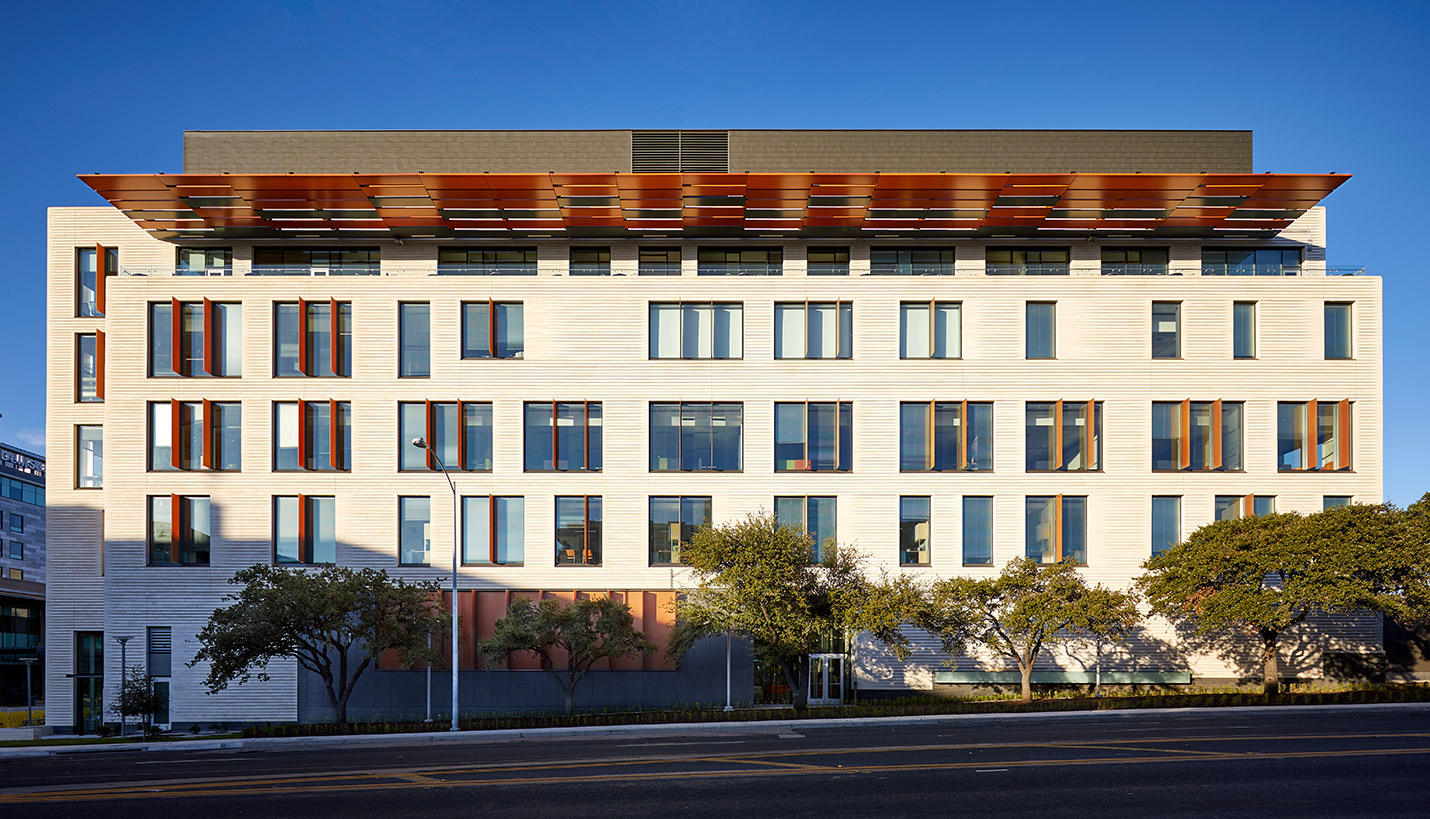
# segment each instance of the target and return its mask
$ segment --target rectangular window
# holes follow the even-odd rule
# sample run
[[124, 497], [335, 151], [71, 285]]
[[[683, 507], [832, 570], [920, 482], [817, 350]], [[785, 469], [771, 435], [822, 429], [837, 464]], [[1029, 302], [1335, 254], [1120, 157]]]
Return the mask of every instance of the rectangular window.
[[1259, 516], [1275, 513], [1275, 496], [1257, 495], [1216, 496], [1214, 503], [1214, 515], [1216, 520], [1232, 520], [1240, 518], [1247, 514]]
[[15, 560], [24, 560], [24, 547], [21, 541], [13, 540], [9, 542], [9, 558]]
[[1151, 508], [1151, 554], [1155, 556], [1181, 541], [1181, 498], [1177, 496], [1153, 496]]
[[680, 471], [742, 471], [742, 427], [743, 405], [739, 403], [703, 402], [658, 403], [650, 403], [649, 451], [651, 472]]
[[961, 358], [961, 302], [908, 302], [900, 304], [900, 359], [946, 358], [953, 359]]
[[399, 377], [429, 377], [431, 353], [430, 305], [426, 303], [399, 303], [399, 325], [400, 329], [399, 356]]
[[210, 498], [173, 495], [149, 496], [149, 565], [208, 565], [210, 557]]
[[712, 499], [708, 496], [651, 496], [649, 500], [649, 561], [651, 565], [669, 565], [682, 563], [681, 552], [682, 545], [689, 543], [698, 529], [711, 525], [712, 516]]
[[1155, 359], [1181, 359], [1180, 330], [1181, 306], [1180, 302], [1153, 302], [1151, 309], [1151, 357]]
[[1026, 402], [1025, 414], [1026, 471], [1096, 471], [1101, 469], [1102, 441], [1101, 437], [1102, 401], [1057, 401], [1053, 402]]
[[346, 471], [350, 469], [351, 445], [351, 411], [349, 402], [331, 401], [313, 402], [274, 402], [274, 471]]
[[667, 275], [676, 276], [681, 275], [681, 248], [677, 246], [672, 247], [665, 246], [661, 247], [639, 247], [638, 252], [638, 275]]
[[697, 259], [697, 275], [782, 275], [782, 249], [778, 247], [745, 247], [741, 248], [709, 247], [698, 248]]
[[105, 295], [107, 278], [118, 273], [118, 253], [116, 249], [98, 245], [93, 248], [76, 248], [76, 274], [77, 296], [76, 317], [103, 317], [105, 310]]
[[416, 565], [425, 566], [430, 564], [431, 546], [431, 501], [429, 497], [399, 497], [399, 564], [404, 565]]
[[314, 302], [300, 300], [294, 303], [275, 302], [274, 328], [275, 344], [275, 377], [346, 377], [351, 375], [352, 345], [352, 316], [351, 303], [338, 301]]
[[252, 275], [380, 275], [380, 252], [378, 248], [295, 248], [283, 246], [261, 246], [253, 248]]
[[569, 275], [592, 275], [609, 276], [611, 272], [611, 253], [609, 247], [572, 247], [570, 250]]
[[147, 627], [147, 669], [150, 676], [159, 677], [168, 677], [172, 675], [172, 635], [170, 627], [151, 627]]
[[172, 400], [168, 402], [150, 402], [149, 407], [149, 471], [206, 470], [237, 471], [241, 468], [241, 406], [238, 402], [224, 403], [206, 401], [186, 402]]
[[1243, 403], [1237, 402], [1184, 400], [1180, 402], [1154, 402], [1152, 406], [1152, 471], [1241, 471], [1243, 467]]
[[602, 408], [600, 402], [553, 402], [526, 402], [525, 407], [525, 470], [530, 472], [539, 471], [600, 471], [602, 466]]
[[906, 402], [900, 404], [900, 470], [906, 472], [933, 471], [983, 471], [992, 470], [993, 414], [991, 402]]
[[1256, 331], [1256, 302], [1233, 302], [1233, 358], [1238, 359], [1253, 359], [1257, 358]]
[[464, 565], [522, 565], [524, 561], [524, 497], [464, 496], [462, 500], [463, 531], [462, 536], [462, 560]]
[[556, 565], [601, 565], [601, 535], [602, 501], [600, 496], [556, 496], [555, 501], [556, 533]]
[[232, 275], [232, 247], [178, 247], [176, 251], [176, 275]]
[[487, 302], [462, 302], [462, 359], [494, 358], [524, 358], [524, 311], [522, 302]]
[[1352, 358], [1351, 325], [1351, 303], [1337, 302], [1326, 302], [1325, 307], [1325, 360], [1347, 360]]
[[9, 530], [13, 533], [24, 534], [24, 515], [12, 512], [9, 516]]
[[1025, 327], [1026, 331], [1026, 358], [1030, 360], [1041, 359], [1052, 359], [1056, 357], [1056, 302], [1027, 302], [1026, 307]]
[[900, 497], [899, 537], [900, 543], [900, 565], [930, 565], [930, 497]]
[[650, 303], [649, 308], [649, 328], [650, 359], [739, 359], [743, 357], [743, 309], [740, 303], [679, 302], [675, 303]]
[[1268, 275], [1272, 276], [1299, 275], [1301, 259], [1300, 249], [1261, 248], [1257, 249], [1212, 249], [1204, 248], [1202, 252], [1202, 275]]
[[[488, 471], [492, 469], [493, 445], [493, 411], [491, 402], [428, 402], [399, 403], [399, 432], [397, 444], [399, 455], [399, 470], [439, 470], [438, 458], [448, 470]], [[425, 440], [436, 453], [412, 445], [412, 441], [419, 438]]]
[[775, 471], [850, 471], [852, 467], [852, 402], [806, 402], [802, 403], [776, 403], [775, 408]]
[[204, 300], [200, 302], [181, 302], [173, 298], [169, 303], [156, 302], [149, 305], [149, 376], [155, 377], [237, 377], [242, 375], [242, 309], [239, 303], [221, 303]]
[[78, 402], [102, 402], [104, 393], [103, 376], [104, 334], [102, 332], [77, 334]]
[[963, 497], [962, 509], [963, 529], [963, 565], [968, 566], [993, 566], [993, 497]]
[[0, 475], [0, 496], [38, 506], [46, 506], [44, 487]]
[[1347, 506], [1353, 503], [1353, 496], [1334, 496], [1328, 495], [1323, 497], [1323, 510], [1327, 510]]
[[336, 563], [335, 498], [331, 496], [299, 496], [275, 496], [273, 500], [273, 529], [274, 561], [279, 564], [327, 564]]
[[1027, 496], [1025, 511], [1025, 556], [1039, 564], [1070, 563], [1076, 565], [1086, 565], [1086, 496]]
[[775, 359], [824, 359], [852, 357], [852, 304], [847, 301], [830, 302], [776, 303], [775, 308]]
[[1332, 401], [1314, 401], [1307, 402], [1277, 402], [1277, 429], [1278, 471], [1342, 471], [1351, 469], [1351, 404], [1350, 400]]
[[986, 275], [1070, 275], [1070, 250], [1066, 248], [1024, 248], [990, 247], [986, 249], [985, 264]]
[[77, 445], [77, 487], [82, 488], [101, 488], [103, 484], [103, 427], [99, 425], [81, 425], [76, 427]]
[[537, 275], [537, 249], [533, 247], [516, 247], [512, 248], [439, 248], [438, 274], [475, 275]]
[[955, 249], [950, 247], [908, 248], [883, 248], [875, 247], [870, 249], [871, 274], [878, 275], [955, 275]]
[[1102, 247], [1101, 252], [1101, 275], [1168, 275], [1169, 248], [1111, 247]]
[[850, 253], [848, 247], [808, 247], [807, 252], [807, 275], [850, 275]]
[[826, 549], [837, 544], [837, 498], [830, 496], [779, 496], [774, 499], [776, 519], [779, 526], [792, 528], [810, 536], [814, 561], [822, 561]]

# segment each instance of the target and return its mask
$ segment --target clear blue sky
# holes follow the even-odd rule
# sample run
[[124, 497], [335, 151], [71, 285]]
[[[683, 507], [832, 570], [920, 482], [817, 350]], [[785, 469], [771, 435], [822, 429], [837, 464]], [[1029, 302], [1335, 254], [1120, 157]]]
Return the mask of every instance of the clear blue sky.
[[0, 133], [7, 185], [0, 199], [4, 304], [0, 440], [43, 451], [45, 207], [102, 204], [75, 173], [180, 171], [184, 129], [787, 128], [1167, 128], [1255, 130], [1255, 171], [1353, 173], [1355, 177], [1328, 199], [1331, 264], [1363, 264], [1385, 281], [1386, 494], [1402, 505], [1430, 490], [1430, 433], [1427, 429], [1430, 273], [1416, 261], [1426, 228], [1430, 6], [1422, 2], [1172, 3], [791, 3], [726, 0], [682, 3], [190, 2], [14, 3], [0, 29], [0, 98], [7, 123]]

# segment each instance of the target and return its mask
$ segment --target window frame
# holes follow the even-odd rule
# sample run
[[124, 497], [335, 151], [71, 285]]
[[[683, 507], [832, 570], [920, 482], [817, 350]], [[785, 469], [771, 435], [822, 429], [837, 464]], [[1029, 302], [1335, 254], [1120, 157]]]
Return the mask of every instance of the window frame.
[[[104, 489], [103, 476], [103, 462], [104, 428], [103, 424], [75, 424], [75, 489]], [[91, 443], [97, 440], [99, 449], [90, 451], [90, 462], [97, 465], [97, 469], [87, 471], [85, 465], [86, 461], [85, 430], [98, 430], [98, 438], [89, 438]]]
[[[992, 472], [994, 460], [993, 402], [964, 400], [957, 401], [902, 401], [899, 405], [899, 472], [904, 473], [979, 472]], [[924, 407], [924, 468], [906, 468], [905, 438], [904, 419], [905, 408]], [[956, 445], [958, 466], [938, 467], [940, 449], [938, 415], [940, 410], [956, 406], [959, 431]], [[969, 409], [970, 405], [980, 410], [986, 407], [989, 428], [987, 432], [988, 457], [986, 466], [977, 466], [972, 459], [968, 441], [973, 437]]]
[[[1258, 332], [1258, 302], [1254, 300], [1239, 300], [1233, 301], [1232, 310], [1232, 360], [1255, 360], [1259, 357]], [[1250, 313], [1249, 326], [1245, 329], [1249, 336], [1246, 340], [1246, 344], [1250, 349], [1249, 354], [1243, 355], [1238, 353], [1238, 341], [1240, 337], [1242, 324], [1238, 320], [1237, 312], [1241, 308], [1247, 308]]]
[[[1103, 401], [1095, 399], [1080, 401], [1068, 401], [1058, 399], [1054, 401], [1024, 401], [1024, 416], [1025, 473], [1100, 473], [1104, 471], [1103, 460]], [[1031, 459], [1033, 448], [1029, 445], [1032, 429], [1043, 425], [1035, 424], [1030, 427], [1029, 416], [1035, 406], [1052, 406], [1053, 420], [1049, 434], [1049, 463], [1055, 456], [1058, 467], [1043, 469], [1033, 468]], [[1065, 406], [1085, 405], [1085, 421], [1082, 429], [1087, 431], [1086, 441], [1079, 446], [1080, 457], [1085, 465], [1079, 468], [1065, 467], [1065, 445], [1066, 439]]]
[[[744, 359], [745, 343], [744, 303], [740, 301], [652, 301], [647, 303], [647, 361], [735, 361]], [[699, 344], [696, 345], [696, 355], [687, 355], [685, 319], [688, 309], [708, 308], [711, 314], [711, 355], [707, 357], [698, 355]], [[740, 356], [715, 356], [715, 311], [722, 308], [728, 312], [734, 307], [739, 316], [738, 330]], [[681, 355], [675, 356], [657, 356], [657, 311], [672, 308], [679, 314], [679, 325], [675, 330]], [[732, 346], [727, 343], [726, 349]]]
[[[1151, 427], [1149, 438], [1151, 453], [1151, 472], [1162, 474], [1182, 472], [1202, 473], [1209, 472], [1237, 473], [1246, 471], [1246, 413], [1244, 401], [1228, 401], [1221, 399], [1202, 401], [1184, 399], [1180, 401], [1153, 401], [1151, 407]], [[1158, 442], [1157, 429], [1159, 410], [1175, 408], [1177, 423], [1177, 435], [1175, 440], [1177, 466], [1173, 468], [1159, 467], [1157, 459]], [[1211, 466], [1195, 467], [1194, 462], [1207, 459], [1193, 457], [1195, 452], [1192, 445], [1193, 418], [1203, 407], [1207, 410], [1210, 422], [1207, 437], [1211, 452], [1208, 462]], [[1238, 466], [1227, 467], [1226, 426], [1227, 415], [1240, 413], [1238, 428], [1239, 438], [1235, 450]]]
[[[932, 246], [870, 246], [870, 275], [922, 276], [927, 275], [956, 275], [956, 247], [945, 245]], [[888, 260], [891, 253], [894, 261]]]
[[[75, 403], [103, 403], [105, 399], [105, 333], [101, 329], [93, 332], [75, 334]], [[93, 389], [86, 389], [85, 349], [87, 345], [90, 349], [88, 356], [91, 361], [89, 368], [89, 377], [93, 382]]]
[[[1312, 399], [1304, 402], [1277, 401], [1277, 473], [1326, 473], [1354, 471], [1352, 444], [1353, 440], [1352, 408], [1355, 402], [1349, 399], [1326, 401]], [[1294, 436], [1288, 438], [1283, 431], [1283, 408], [1300, 408], [1301, 429], [1292, 431]], [[1301, 466], [1286, 467], [1283, 441], [1294, 440], [1297, 435], [1301, 441], [1299, 461]], [[1322, 439], [1321, 408], [1328, 405], [1333, 407], [1330, 426], [1331, 436]], [[1333, 466], [1321, 466], [1323, 459], [1322, 448], [1327, 445], [1335, 441], [1335, 457]]]
[[[272, 466], [270, 471], [284, 473], [307, 472], [351, 472], [352, 420], [351, 402], [331, 399], [327, 401], [272, 401], [271, 428]], [[328, 468], [306, 465], [317, 453], [308, 451], [310, 434], [309, 408], [327, 404], [328, 416]], [[298, 467], [279, 467], [280, 437], [280, 405], [295, 406], [297, 430], [296, 458]]]
[[[190, 495], [171, 494], [167, 495], [147, 495], [146, 567], [194, 567], [211, 565], [213, 545], [211, 497], [207, 495]], [[170, 534], [169, 549], [170, 559], [166, 561], [155, 561], [157, 543], [154, 512], [156, 505], [162, 506], [166, 499], [168, 503]], [[202, 501], [208, 508], [206, 512], [211, 530], [205, 533], [208, 539], [207, 548], [199, 549], [193, 526], [194, 510], [198, 501]], [[191, 552], [196, 558], [190, 562], [183, 558]], [[178, 531], [182, 529], [184, 533], [181, 539]], [[201, 553], [204, 559], [197, 559]]]
[[[813, 276], [829, 276], [850, 275], [851, 247], [846, 245], [812, 245], [806, 247], [806, 275]], [[816, 262], [812, 257], [814, 253], [827, 254], [833, 257], [832, 260]]]
[[[399, 495], [397, 499], [397, 526], [398, 566], [403, 567], [428, 567], [432, 565], [433, 541], [431, 530], [433, 520], [432, 497], [423, 495]], [[409, 553], [407, 539], [409, 525], [416, 525], [417, 519], [408, 520], [408, 501], [425, 501], [427, 505], [424, 540], [426, 548], [422, 552], [423, 558], [421, 562], [410, 562], [405, 559]]]
[[[649, 401], [648, 406], [648, 459], [648, 472], [656, 474], [673, 473], [726, 473], [737, 474], [743, 472], [744, 420], [744, 402], [709, 401]], [[685, 469], [685, 440], [683, 420], [686, 414], [686, 407], [709, 407], [711, 422], [710, 468]], [[723, 469], [716, 466], [721, 460], [715, 456], [718, 450], [713, 421], [716, 406], [737, 408], [739, 431], [735, 460], [739, 466], [733, 469]], [[668, 412], [670, 407], [674, 408], [680, 431], [675, 433], [677, 448], [674, 462], [678, 465], [673, 468], [658, 468], [655, 461], [658, 457], [656, 442], [656, 413], [659, 408]], [[727, 427], [730, 421], [728, 414], [725, 418]]]
[[[853, 360], [853, 302], [847, 299], [825, 300], [807, 300], [801, 301], [775, 302], [773, 318], [774, 332], [774, 360]], [[833, 306], [835, 321], [835, 356], [813, 356], [809, 354], [814, 336], [810, 319], [813, 311], [821, 311]], [[803, 355], [794, 356], [781, 354], [782, 336], [781, 330], [782, 310], [789, 311], [803, 305]]]
[[[813, 558], [817, 563], [823, 559], [825, 542], [832, 540], [837, 547], [838, 541], [838, 495], [778, 495], [773, 498], [774, 513], [778, 525], [798, 529], [801, 533], [810, 537]], [[818, 521], [819, 516], [817, 507], [827, 501], [832, 507], [833, 513], [831, 517], [833, 532], [822, 542], [817, 535], [816, 528], [811, 526], [811, 520]], [[791, 504], [798, 502], [800, 509], [800, 521], [796, 527], [788, 523], [778, 524], [781, 501]]]
[[[575, 276], [612, 276], [611, 255], [611, 248], [608, 244], [604, 246], [590, 245], [571, 245], [568, 250], [568, 275]], [[595, 261], [585, 260], [577, 261], [578, 254], [582, 255], [589, 254], [594, 255]]]
[[[1057, 301], [1042, 301], [1030, 300], [1025, 302], [1025, 360], [1036, 361], [1044, 361], [1057, 360], [1058, 356], [1057, 333]], [[1033, 356], [1033, 331], [1034, 323], [1032, 319], [1034, 308], [1045, 308], [1049, 308], [1050, 324], [1048, 331], [1048, 354]]]
[[[664, 245], [646, 246], [638, 246], [637, 253], [637, 276], [677, 276], [682, 275], [682, 249], [680, 245]], [[663, 255], [665, 259], [655, 259], [656, 255]]]
[[[1025, 495], [1025, 539], [1024, 556], [1041, 565], [1055, 565], [1061, 563], [1068, 563], [1074, 566], [1085, 567], [1089, 565], [1087, 558], [1087, 537], [1088, 507], [1086, 495], [1065, 495], [1060, 493], [1055, 495]], [[1030, 505], [1037, 500], [1051, 501], [1053, 505], [1053, 560], [1049, 562], [1042, 560], [1042, 552], [1035, 558], [1031, 553], [1034, 543], [1034, 535], [1029, 523]], [[1067, 538], [1068, 514], [1067, 506], [1069, 502], [1081, 502], [1081, 561], [1069, 559], [1077, 555], [1068, 555], [1065, 543]]]
[[[900, 495], [899, 500], [899, 567], [927, 567], [932, 565], [932, 509], [931, 496], [923, 495]], [[909, 546], [911, 524], [914, 547], [918, 547], [917, 534], [920, 522], [926, 528], [921, 547], [911, 552]], [[921, 512], [917, 507], [922, 504], [922, 517], [916, 517]]]
[[[1182, 520], [1182, 495], [1155, 495], [1151, 497], [1150, 516], [1150, 553], [1153, 558], [1181, 542]], [[1158, 524], [1159, 519], [1158, 508], [1158, 501], [1162, 501], [1164, 506], [1169, 502], [1174, 508], [1171, 513], [1172, 520], [1170, 524], [1175, 534], [1175, 539], [1159, 544], [1164, 538], [1159, 537]]]
[[[1179, 301], [1152, 301], [1151, 308], [1150, 359], [1155, 360], [1181, 360], [1183, 356], [1182, 331], [1182, 311], [1183, 303]], [[1162, 342], [1164, 346], [1168, 343], [1166, 337], [1169, 331], [1159, 330], [1159, 321], [1166, 321], [1165, 315], [1159, 319], [1159, 308], [1165, 312], [1170, 307], [1175, 327], [1170, 332], [1170, 343], [1173, 348], [1172, 354], [1159, 353], [1159, 336], [1163, 337]]]
[[[503, 275], [534, 276], [539, 274], [539, 256], [537, 246], [518, 245], [514, 246], [478, 247], [451, 246], [438, 248], [437, 275]], [[466, 258], [459, 262], [442, 259], [443, 255], [452, 255], [464, 253]], [[501, 259], [501, 254], [521, 254], [521, 260]]]
[[[1325, 301], [1324, 306], [1324, 360], [1331, 361], [1346, 361], [1355, 360], [1354, 333], [1354, 302], [1346, 301]], [[1344, 311], [1343, 319], [1338, 319], [1337, 324], [1343, 324], [1343, 328], [1337, 329], [1344, 334], [1343, 349], [1339, 344], [1334, 356], [1331, 345], [1333, 336], [1331, 332], [1332, 312], [1333, 308]], [[1342, 348], [1345, 354], [1339, 354]]]
[[[602, 528], [603, 518], [602, 495], [556, 495], [555, 500], [554, 532], [555, 564], [557, 568], [573, 566], [580, 567], [602, 567], [603, 555]], [[582, 546], [582, 560], [563, 560], [563, 545], [560, 539], [562, 516], [562, 500], [570, 501], [580, 499], [583, 505]], [[594, 500], [597, 518], [592, 519], [592, 504]], [[591, 543], [595, 540], [594, 549]]]
[[[272, 563], [277, 566], [317, 566], [337, 564], [337, 551], [336, 522], [337, 518], [336, 499], [335, 495], [273, 495], [271, 503], [272, 531]], [[290, 499], [296, 500], [298, 560], [280, 560], [279, 547], [281, 526], [280, 517], [281, 501]], [[319, 560], [317, 553], [319, 544], [318, 534], [313, 525], [314, 519], [318, 517], [316, 504], [323, 501], [330, 501], [334, 530], [334, 534], [331, 547], [333, 551], [332, 560]]]
[[[457, 425], [456, 435], [457, 457], [454, 463], [442, 462], [447, 469], [475, 473], [489, 473], [493, 471], [495, 457], [494, 410], [492, 401], [442, 401], [426, 400], [414, 402], [399, 402], [397, 418], [398, 434], [398, 471], [409, 473], [439, 470], [438, 457], [434, 450], [438, 449], [439, 432], [438, 411], [448, 407], [456, 413]], [[405, 466], [403, 456], [412, 445], [411, 430], [403, 428], [404, 408], [423, 407], [424, 428], [422, 438], [431, 447], [424, 451], [424, 467]], [[469, 462], [475, 464], [482, 448], [478, 446], [478, 453], [473, 454], [469, 440], [473, 430], [486, 430], [485, 450], [489, 457], [485, 466], [468, 466]], [[479, 417], [484, 406], [487, 424], [469, 423], [469, 408], [475, 409]]]
[[[430, 378], [432, 374], [431, 302], [414, 302], [400, 301], [398, 305], [398, 357], [397, 378]], [[417, 339], [409, 339], [409, 331], [426, 336], [419, 344]], [[420, 321], [422, 326], [419, 331], [418, 325]]]
[[[604, 457], [604, 414], [601, 401], [568, 401], [553, 400], [549, 401], [523, 401], [523, 473], [602, 472]], [[559, 431], [560, 407], [573, 407], [582, 406], [582, 422], [584, 426], [581, 467], [561, 469], [557, 465], [561, 462], [560, 437]], [[531, 447], [529, 414], [532, 407], [539, 407], [544, 405], [549, 408], [551, 469], [532, 468], [530, 452]], [[592, 447], [592, 436], [591, 411], [594, 406], [600, 417], [601, 423], [596, 429], [596, 447]], [[591, 467], [593, 450], [601, 462]]]
[[[928, 301], [914, 301], [904, 300], [899, 302], [899, 360], [963, 360], [963, 300], [940, 300], [932, 299]], [[929, 356], [914, 356], [907, 353], [910, 346], [908, 329], [911, 325], [909, 318], [909, 308], [927, 307], [929, 315]], [[939, 314], [951, 308], [956, 308], [958, 355], [947, 355], [948, 339], [951, 333], [945, 333], [944, 355], [936, 354], [938, 334], [937, 330]]]
[[[146, 472], [191, 471], [242, 472], [242, 401], [188, 401], [172, 399], [167, 402], [153, 401], [146, 403]], [[158, 427], [156, 420], [162, 417], [168, 418], [169, 457], [167, 465], [156, 463]], [[224, 416], [231, 412], [235, 413], [238, 433], [232, 467], [225, 466], [229, 453], [225, 433], [229, 428]], [[197, 456], [193, 455], [194, 441], [199, 446]], [[188, 437], [183, 434], [185, 429], [191, 430]]]
[[[996, 507], [993, 496], [979, 495], [962, 496], [961, 509], [961, 564], [966, 567], [982, 566], [991, 567], [995, 565], [996, 555], [995, 543], [996, 539]], [[987, 559], [979, 561], [970, 561], [969, 556], [970, 541], [976, 538], [970, 538], [970, 521], [975, 518], [970, 513], [970, 501], [982, 503], [986, 502], [988, 524], [986, 533]], [[975, 536], [980, 533], [974, 532]]]
[[[465, 300], [460, 303], [461, 317], [461, 341], [460, 360], [505, 360], [524, 359], [525, 347], [524, 301], [503, 301], [489, 299], [484, 302], [480, 300]], [[486, 355], [468, 353], [481, 349], [470, 344], [470, 311], [484, 303], [487, 307], [487, 344]], [[513, 312], [521, 314], [521, 331], [519, 349], [513, 349], [511, 330]], [[501, 354], [504, 349], [506, 354]]]
[[[689, 543], [694, 534], [702, 528], [713, 525], [713, 495], [650, 495], [648, 499], [647, 509], [648, 531], [647, 543], [648, 547], [648, 565], [654, 567], [677, 566], [687, 565], [680, 558], [681, 547]], [[678, 518], [674, 523], [678, 528], [679, 536], [671, 541], [670, 560], [658, 560], [660, 552], [657, 548], [658, 526], [671, 526], [671, 521], [655, 521], [655, 507], [658, 502], [673, 502], [676, 506]], [[686, 523], [687, 500], [693, 505], [703, 503], [706, 515], [704, 523]]]
[[[352, 337], [353, 321], [352, 302], [330, 298], [326, 300], [309, 300], [301, 298], [295, 301], [273, 301], [271, 314], [273, 333], [273, 378], [352, 378]], [[288, 307], [296, 307], [298, 344], [297, 373], [280, 372], [280, 362], [285, 360], [281, 352], [283, 340], [280, 336], [279, 311]], [[327, 337], [328, 359], [327, 372], [315, 372], [317, 340], [319, 335]], [[328, 309], [328, 329], [314, 331], [313, 325], [318, 309], [323, 307]]]
[[[1070, 275], [1071, 265], [1071, 247], [1067, 246], [991, 245], [984, 247], [985, 275], [993, 276], [1006, 275]], [[993, 261], [989, 258], [996, 253], [1000, 254], [1005, 252], [1009, 254], [1009, 262]], [[1042, 255], [1060, 253], [1064, 257], [1061, 261], [1041, 259]], [[1037, 255], [1038, 259], [1030, 261], [1029, 255]], [[1017, 259], [1019, 254], [1024, 255], [1022, 262]]]
[[[767, 245], [749, 246], [699, 246], [696, 251], [697, 275], [704, 276], [719, 275], [742, 276], [748, 275], [765, 276], [779, 276], [783, 274], [783, 247], [778, 245]], [[757, 254], [762, 254], [766, 257], [761, 261], [752, 258]], [[726, 256], [721, 260], [710, 258], [718, 254]], [[747, 254], [753, 256], [748, 261], [744, 258]], [[737, 258], [729, 258], [732, 254]]]
[[[828, 401], [775, 402], [774, 419], [775, 440], [774, 471], [778, 473], [853, 473], [853, 401]], [[813, 407], [832, 407], [835, 419], [834, 438], [834, 469], [815, 469], [810, 458], [810, 414]], [[793, 468], [780, 466], [779, 449], [780, 444], [779, 425], [780, 410], [781, 406], [800, 406], [804, 408], [802, 423], [802, 450], [804, 457], [793, 461], [805, 465]], [[850, 450], [845, 453], [846, 437]], [[847, 464], [842, 466], [847, 455]], [[844, 423], [847, 418], [847, 429]]]
[[[460, 497], [461, 509], [461, 566], [519, 567], [525, 565], [525, 495], [489, 495], [465, 495]], [[468, 535], [471, 528], [468, 523], [469, 501], [474, 501], [487, 500], [487, 537], [488, 561], [469, 560]], [[497, 561], [497, 556], [504, 548], [509, 554], [513, 545], [505, 536], [509, 530], [498, 525], [500, 517], [499, 508], [502, 501], [520, 501], [521, 513], [521, 525], [512, 530], [520, 534], [521, 560]]]

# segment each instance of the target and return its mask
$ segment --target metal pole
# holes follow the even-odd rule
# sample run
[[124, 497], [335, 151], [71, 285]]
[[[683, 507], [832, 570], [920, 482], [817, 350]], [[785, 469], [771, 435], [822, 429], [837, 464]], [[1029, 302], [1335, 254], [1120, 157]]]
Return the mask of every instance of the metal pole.
[[[127, 642], [132, 639], [132, 636], [119, 636], [115, 638], [121, 644], [120, 695], [122, 700], [127, 673]], [[122, 713], [120, 713], [120, 738], [126, 737], [127, 716]]]
[[439, 455], [423, 438], [415, 438], [411, 443], [415, 447], [427, 450], [437, 463], [450, 487], [453, 501], [452, 511], [453, 527], [452, 581], [450, 610], [451, 620], [451, 662], [452, 666], [451, 689], [452, 712], [450, 730], [454, 732], [459, 730], [458, 716], [459, 672], [459, 649], [457, 585], [458, 581], [458, 557], [460, 533], [458, 527], [458, 498], [455, 485]]
[[723, 711], [733, 711], [731, 694], [732, 690], [731, 655], [731, 633], [727, 631], [727, 665], [726, 672], [727, 670], [726, 703]]
[[33, 726], [33, 722], [32, 705], [33, 701], [31, 688], [32, 682], [32, 669], [35, 662], [37, 662], [37, 658], [24, 658], [20, 661], [25, 664], [26, 670], [26, 682], [27, 726]]
[[[431, 708], [432, 691], [431, 682], [431, 672], [432, 668], [430, 660], [426, 665], [426, 714], [424, 722], [428, 723], [432, 723]], [[429, 650], [431, 646], [431, 636], [429, 632], [427, 636], [427, 643]]]

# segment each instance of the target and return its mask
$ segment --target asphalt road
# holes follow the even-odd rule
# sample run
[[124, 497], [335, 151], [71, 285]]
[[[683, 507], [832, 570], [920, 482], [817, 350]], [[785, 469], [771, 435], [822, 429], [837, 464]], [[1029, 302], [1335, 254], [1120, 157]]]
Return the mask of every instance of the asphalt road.
[[0, 761], [0, 817], [208, 817], [529, 816], [925, 816], [929, 815], [1156, 816], [1430, 816], [1430, 712], [1377, 710], [1321, 712], [1288, 709], [1271, 713], [1230, 712], [1126, 713], [1066, 719], [954, 720], [834, 728], [814, 721], [790, 730], [759, 725], [689, 736], [641, 735], [547, 739], [473, 745], [446, 744], [260, 751], [110, 752]]

